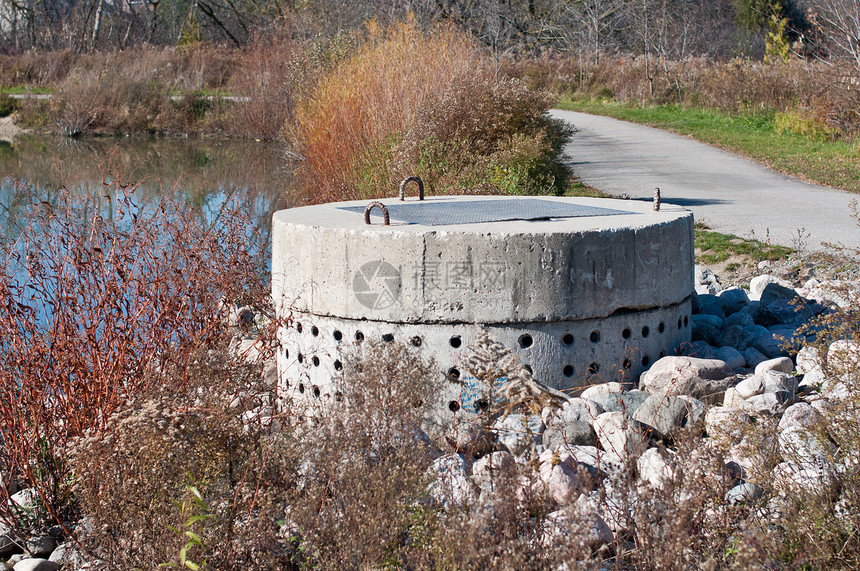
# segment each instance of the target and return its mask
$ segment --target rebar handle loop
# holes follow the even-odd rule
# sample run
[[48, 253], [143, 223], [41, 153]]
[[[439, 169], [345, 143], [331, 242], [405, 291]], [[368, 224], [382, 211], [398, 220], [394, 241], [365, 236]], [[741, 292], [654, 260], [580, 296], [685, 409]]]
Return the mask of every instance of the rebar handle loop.
[[401, 182], [399, 190], [399, 199], [404, 202], [405, 198], [405, 191], [406, 185], [410, 182], [415, 181], [418, 186], [419, 196], [419, 200], [424, 201], [424, 186], [423, 182], [421, 178], [417, 176], [411, 176], [406, 178]]
[[364, 212], [364, 220], [367, 225], [371, 225], [371, 221], [370, 217], [371, 211], [375, 208], [380, 208], [383, 214], [384, 225], [390, 225], [390, 220], [389, 213], [385, 205], [378, 201], [374, 201], [367, 205]]

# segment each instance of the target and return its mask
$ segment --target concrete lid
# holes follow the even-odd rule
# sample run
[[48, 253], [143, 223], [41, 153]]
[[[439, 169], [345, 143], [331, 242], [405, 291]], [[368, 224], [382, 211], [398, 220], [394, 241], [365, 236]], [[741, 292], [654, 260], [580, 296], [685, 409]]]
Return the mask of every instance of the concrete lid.
[[[504, 234], [546, 234], [641, 228], [692, 215], [688, 209], [670, 204], [662, 204], [660, 212], [655, 212], [650, 201], [627, 200], [584, 197], [463, 195], [426, 197], [423, 202], [414, 197], [401, 201], [397, 198], [340, 202], [293, 208], [276, 212], [274, 216], [275, 222], [322, 228], [333, 228], [382, 232], [400, 232], [419, 233], [431, 231], [485, 234], [489, 232]], [[390, 210], [390, 226], [383, 226], [381, 209], [374, 208], [371, 213], [371, 226], [364, 223], [364, 210], [371, 202], [380, 202]], [[451, 216], [458, 216], [462, 223], [448, 223]]]
[[[668, 205], [656, 213], [649, 202], [584, 198], [468, 196], [447, 196], [401, 202], [396, 198], [379, 201], [396, 211], [398, 206], [409, 205], [406, 215], [388, 225], [364, 223], [364, 208], [371, 200], [334, 203], [278, 211], [273, 217], [273, 296], [277, 303], [298, 311], [351, 319], [373, 319], [404, 323], [441, 323], [448, 322], [501, 323], [574, 320], [602, 317], [617, 312], [676, 305], [689, 297], [693, 289], [693, 222], [690, 210]], [[619, 211], [597, 216], [580, 216], [531, 221], [504, 220], [442, 225], [407, 223], [409, 209], [455, 204], [472, 209], [471, 219], [480, 219], [481, 207], [488, 205], [505, 216], [504, 201], [536, 201], [519, 210], [539, 215], [571, 206]]]

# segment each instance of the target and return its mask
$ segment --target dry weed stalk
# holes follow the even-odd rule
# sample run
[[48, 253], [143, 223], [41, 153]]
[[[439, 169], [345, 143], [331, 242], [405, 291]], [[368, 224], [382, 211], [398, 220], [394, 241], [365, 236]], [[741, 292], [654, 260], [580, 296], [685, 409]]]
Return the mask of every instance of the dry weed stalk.
[[559, 409], [569, 398], [563, 393], [540, 383], [533, 378], [531, 371], [522, 364], [513, 348], [506, 348], [500, 342], [493, 340], [485, 329], [480, 328], [476, 343], [469, 348], [469, 355], [464, 364], [466, 368], [487, 390], [485, 397], [488, 403], [502, 403], [503, 419], [518, 409], [524, 409], [539, 416], [544, 408]]
[[[70, 468], [57, 452], [70, 440], [89, 431], [104, 432], [111, 414], [124, 402], [156, 384], [183, 384], [188, 380], [182, 365], [189, 365], [189, 350], [211, 345], [226, 333], [218, 312], [220, 299], [240, 302], [262, 298], [264, 245], [239, 200], [228, 200], [219, 212], [200, 213], [166, 193], [154, 208], [142, 208], [135, 203], [136, 182], [128, 173], [110, 172], [102, 188], [86, 197], [63, 188], [46, 200], [20, 182], [16, 202], [3, 206], [4, 228], [0, 253], [5, 265], [0, 277], [0, 424], [4, 442], [0, 450], [0, 469], [25, 485], [35, 487], [48, 511], [61, 522], [72, 508]], [[171, 363], [178, 367], [172, 376], [158, 376]]]

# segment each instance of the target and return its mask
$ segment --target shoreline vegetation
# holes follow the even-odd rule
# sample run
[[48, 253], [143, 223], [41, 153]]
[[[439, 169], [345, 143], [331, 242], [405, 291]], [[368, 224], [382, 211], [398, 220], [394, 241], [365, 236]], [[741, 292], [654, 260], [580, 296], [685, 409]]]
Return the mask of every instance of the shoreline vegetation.
[[[678, 396], [667, 431], [647, 432], [624, 414], [632, 400], [612, 401], [605, 381], [623, 380], [624, 364], [603, 367], [591, 400], [566, 405], [571, 427], [587, 438], [580, 457], [569, 454], [567, 426], [553, 425], [564, 446], [529, 432], [529, 410], [541, 425], [561, 413], [528, 401], [528, 389], [434, 441], [421, 427], [425, 409], [445, 377], [404, 345], [356, 343], [354, 358], [343, 362], [343, 400], [313, 421], [297, 403], [282, 401], [277, 382], [278, 329], [293, 323], [273, 311], [267, 265], [270, 246], [247, 205], [237, 198], [205, 218], [166, 189], [158, 205], [143, 208], [135, 198], [143, 172], [107, 160], [98, 191], [82, 197], [64, 188], [49, 202], [28, 186], [0, 211], [13, 229], [0, 242], [0, 566], [61, 546], [68, 569], [590, 569], [857, 568], [860, 563], [860, 414], [857, 263], [827, 267], [790, 258], [782, 278], [805, 281], [806, 301], [775, 274], [752, 300], [738, 288], [720, 292], [718, 279], [703, 270], [697, 279], [696, 350], [747, 346], [765, 339], [774, 355], [789, 354], [771, 375], [742, 354], [736, 370], [721, 362], [725, 392], [707, 403]], [[686, 121], [702, 108], [793, 133], [789, 141], [843, 143], [857, 150], [859, 66], [835, 17], [858, 4], [852, 0], [782, 1], [470, 2], [412, 2], [413, 12], [367, 0], [239, 3], [199, 0], [189, 5], [161, 0], [114, 10], [109, 2], [36, 3], [1, 15], [0, 85], [13, 95], [30, 90], [51, 98], [0, 97], [0, 113], [26, 127], [51, 129], [71, 137], [129, 133], [218, 135], [282, 141], [294, 155], [296, 191], [306, 203], [372, 196], [417, 173], [433, 193], [584, 193], [559, 156], [570, 131], [545, 113], [560, 98], [613, 108], [670, 110]], [[751, 256], [772, 268], [784, 252], [697, 230], [699, 255]], [[472, 349], [492, 395], [516, 364], [488, 338]], [[598, 399], [621, 422], [619, 446], [597, 438]], [[727, 398], [742, 376], [759, 409]], [[611, 452], [644, 447], [653, 440], [650, 465]], [[690, 383], [716, 387], [706, 372]], [[778, 344], [783, 334], [796, 339], [788, 350]]]

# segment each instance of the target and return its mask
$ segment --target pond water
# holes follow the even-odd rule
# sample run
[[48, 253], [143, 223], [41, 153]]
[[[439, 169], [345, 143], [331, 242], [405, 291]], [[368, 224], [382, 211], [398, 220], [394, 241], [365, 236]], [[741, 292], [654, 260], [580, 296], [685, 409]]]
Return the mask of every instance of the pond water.
[[[99, 192], [105, 180], [145, 178], [136, 191], [135, 200], [143, 207], [159, 199], [162, 187], [204, 212], [215, 210], [229, 197], [241, 196], [248, 199], [261, 230], [268, 234], [272, 212], [290, 206], [288, 194], [291, 180], [288, 157], [283, 147], [275, 144], [243, 140], [137, 138], [133, 137], [76, 139], [49, 136], [23, 135], [10, 142], [0, 141], [0, 204], [7, 207], [15, 202], [21, 187], [15, 180], [36, 189], [47, 201], [61, 186], [76, 192]], [[7, 228], [0, 228], [0, 235], [6, 234]]]

